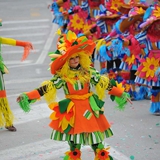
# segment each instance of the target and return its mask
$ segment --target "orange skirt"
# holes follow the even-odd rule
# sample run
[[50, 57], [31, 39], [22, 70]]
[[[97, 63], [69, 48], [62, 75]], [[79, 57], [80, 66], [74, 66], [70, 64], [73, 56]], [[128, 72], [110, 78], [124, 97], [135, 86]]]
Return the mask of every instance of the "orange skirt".
[[[89, 133], [98, 131], [103, 132], [110, 128], [110, 124], [108, 122], [106, 118], [103, 114], [100, 114], [98, 118], [94, 115], [94, 112], [93, 112], [89, 102], [89, 99], [81, 100], [73, 99], [72, 102], [74, 103], [75, 111], [75, 118], [74, 125], [68, 133], [68, 134], [72, 134]], [[56, 120], [52, 120], [50, 124], [49, 125], [51, 128], [62, 133], [64, 133], [60, 126], [59, 125], [60, 120], [58, 119]], [[84, 116], [84, 114], [87, 110], [88, 111], [90, 112], [92, 116], [89, 119]]]

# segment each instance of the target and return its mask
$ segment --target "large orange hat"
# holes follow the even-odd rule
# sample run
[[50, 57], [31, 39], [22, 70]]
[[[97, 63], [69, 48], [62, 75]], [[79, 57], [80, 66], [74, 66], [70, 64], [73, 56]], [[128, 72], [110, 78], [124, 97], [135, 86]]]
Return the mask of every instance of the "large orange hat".
[[87, 54], [88, 54], [88, 56], [92, 55], [94, 49], [96, 44], [95, 43], [94, 41], [90, 40], [85, 36], [84, 35], [77, 37], [77, 35], [73, 32], [69, 30], [67, 33], [68, 34], [61, 34], [57, 44], [57, 48], [56, 52], [52, 53], [49, 55], [53, 60], [50, 67], [52, 75], [53, 74], [54, 74], [64, 65], [68, 58], [72, 56], [74, 54], [83, 51]]
[[118, 8], [120, 12], [123, 12], [121, 13], [125, 12], [126, 15], [126, 9], [129, 13], [129, 10], [133, 8], [134, 7], [140, 7], [144, 9], [145, 11], [148, 7], [148, 6], [146, 2], [146, 0], [131, 0], [127, 3], [121, 3], [121, 4]]
[[134, 7], [128, 12], [128, 16], [120, 21], [119, 21], [115, 24], [115, 28], [119, 31], [117, 32], [123, 33], [133, 24], [137, 21], [141, 21], [142, 23], [143, 19], [143, 16], [145, 12], [145, 10], [141, 7]]

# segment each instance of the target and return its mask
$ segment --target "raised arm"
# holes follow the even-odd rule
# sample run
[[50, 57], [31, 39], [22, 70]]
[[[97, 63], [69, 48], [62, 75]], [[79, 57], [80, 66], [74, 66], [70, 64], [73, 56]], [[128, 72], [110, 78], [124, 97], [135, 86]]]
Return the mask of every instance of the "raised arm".
[[107, 77], [109, 76], [104, 75], [100, 75], [98, 71], [97, 71], [93, 68], [91, 68], [92, 76], [91, 80], [91, 84], [95, 85], [97, 96], [98, 94], [99, 99], [101, 99], [105, 98], [106, 94], [107, 94], [106, 91], [107, 89], [109, 96], [110, 94], [110, 97], [112, 101], [116, 101], [117, 105], [118, 104], [117, 108], [120, 110], [124, 110], [125, 106], [128, 100], [131, 104], [130, 98], [128, 93], [124, 92], [124, 88], [123, 88], [121, 83], [119, 84], [113, 79], [111, 80]]
[[34, 48], [33, 47], [32, 43], [24, 41], [21, 41], [10, 38], [0, 37], [0, 43], [3, 44], [15, 46], [19, 46], [24, 47], [24, 52], [21, 60], [23, 61], [24, 60], [28, 57], [30, 50]]

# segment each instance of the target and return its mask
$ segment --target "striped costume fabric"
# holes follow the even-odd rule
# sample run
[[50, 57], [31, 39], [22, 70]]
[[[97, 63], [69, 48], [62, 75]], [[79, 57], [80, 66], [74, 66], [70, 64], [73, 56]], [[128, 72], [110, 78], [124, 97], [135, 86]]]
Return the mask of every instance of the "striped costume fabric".
[[101, 142], [106, 138], [108, 138], [112, 136], [113, 134], [111, 129], [109, 129], [104, 132], [98, 132], [100, 131], [89, 133], [84, 133], [72, 135], [67, 134], [59, 132], [60, 131], [53, 130], [51, 134], [51, 137], [49, 137], [53, 140], [64, 141], [72, 141], [75, 143], [73, 144], [78, 144], [89, 145], [96, 144]]
[[[144, 49], [146, 56], [142, 59], [145, 59], [149, 56], [151, 52], [155, 50], [155, 47], [158, 51], [160, 48], [160, 41], [153, 43], [151, 42], [147, 36], [147, 31], [144, 31], [139, 34], [134, 37], [138, 40], [138, 42], [141, 44], [145, 44], [145, 49]], [[135, 83], [142, 84], [149, 86], [155, 86], [159, 87], [160, 86], [160, 82], [159, 81], [155, 81], [151, 80], [148, 81], [144, 78], [137, 76], [135, 80]], [[141, 67], [141, 64], [140, 65]]]

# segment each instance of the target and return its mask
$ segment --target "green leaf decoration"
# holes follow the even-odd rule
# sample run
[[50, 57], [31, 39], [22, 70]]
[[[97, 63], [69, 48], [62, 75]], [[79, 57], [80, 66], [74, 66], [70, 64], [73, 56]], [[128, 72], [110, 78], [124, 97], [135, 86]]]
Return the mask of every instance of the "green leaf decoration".
[[86, 42], [88, 40], [85, 36], [84, 39], [80, 42], [82, 43]]
[[113, 157], [109, 155], [110, 160], [113, 160]]
[[104, 145], [101, 143], [99, 144], [98, 145], [98, 149], [104, 149]]
[[77, 144], [76, 147], [79, 151], [81, 148], [81, 144]]
[[87, 47], [88, 45], [89, 44], [85, 44], [81, 46], [80, 45], [79, 49], [83, 49]]
[[60, 111], [60, 113], [63, 113], [67, 111], [67, 108], [69, 104], [71, 101], [70, 99], [64, 99], [58, 102]]
[[111, 79], [110, 82], [112, 85], [112, 86], [116, 86], [116, 81], [113, 79]]
[[67, 134], [70, 130], [72, 128], [69, 124], [68, 127], [64, 130], [64, 134], [65, 132]]
[[53, 52], [49, 52], [48, 55], [55, 54], [61, 54], [59, 50], [57, 50]]
[[110, 98], [113, 102], [115, 100], [115, 96], [114, 95], [110, 95]]
[[69, 160], [69, 156], [67, 155], [66, 155], [63, 160]]
[[75, 40], [72, 44], [72, 46], [77, 45], [78, 45], [78, 42], [76, 41]]

